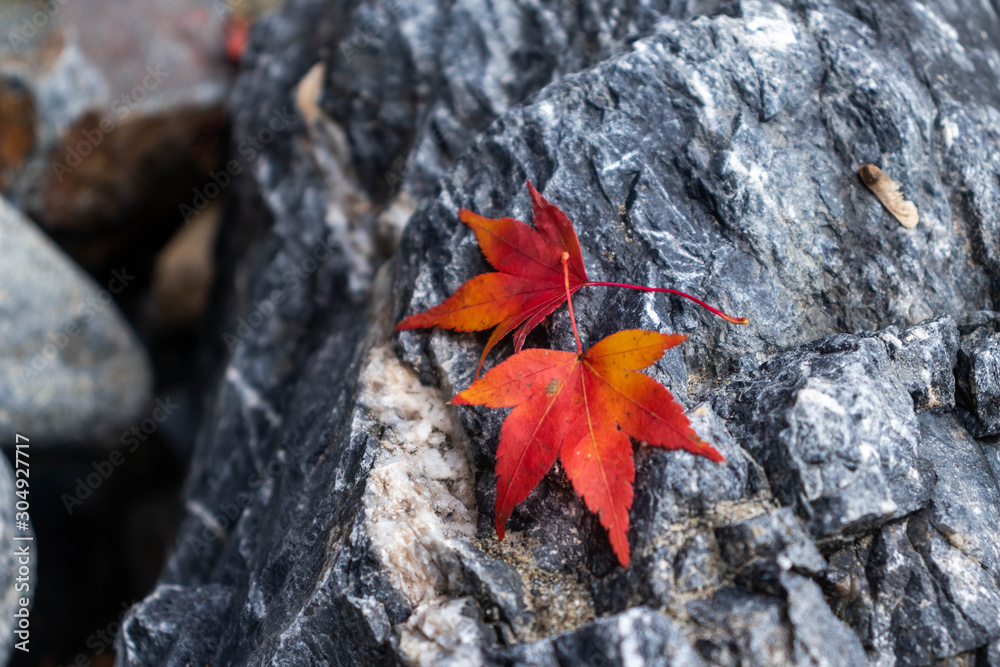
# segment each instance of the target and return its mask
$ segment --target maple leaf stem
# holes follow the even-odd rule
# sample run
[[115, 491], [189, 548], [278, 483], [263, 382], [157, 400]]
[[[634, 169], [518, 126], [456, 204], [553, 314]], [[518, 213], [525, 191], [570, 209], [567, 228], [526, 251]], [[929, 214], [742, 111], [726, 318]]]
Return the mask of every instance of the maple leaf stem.
[[563, 267], [565, 288], [568, 308], [571, 320], [577, 348], [580, 355], [584, 353], [578, 332], [571, 298], [571, 294], [569, 286], [569, 280], [568, 261], [570, 256], [568, 252], [562, 252], [561, 260]]
[[711, 306], [697, 298], [683, 292], [677, 290], [666, 288], [655, 288], [629, 284], [610, 282], [599, 282], [587, 281], [583, 286], [601, 286], [626, 288], [649, 292], [660, 292], [674, 294], [688, 299], [696, 303], [716, 315], [731, 323], [739, 325], [745, 325], [749, 324], [749, 319], [745, 317], [737, 318], [731, 316]]

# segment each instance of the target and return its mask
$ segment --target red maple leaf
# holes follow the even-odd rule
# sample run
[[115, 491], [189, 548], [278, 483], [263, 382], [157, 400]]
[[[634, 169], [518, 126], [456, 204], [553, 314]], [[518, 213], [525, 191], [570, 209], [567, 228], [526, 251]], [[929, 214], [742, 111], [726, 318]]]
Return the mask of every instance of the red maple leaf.
[[[721, 463], [724, 459], [719, 452], [698, 437], [680, 406], [665, 387], [638, 371], [660, 359], [664, 351], [682, 342], [686, 336], [639, 330], [621, 331], [603, 339], [586, 351], [582, 350], [570, 301], [569, 306], [578, 348], [577, 353], [542, 349], [527, 349], [502, 362], [452, 400], [457, 405], [485, 405], [492, 408], [513, 408], [502, 426], [497, 453], [497, 497], [495, 503], [495, 525], [499, 538], [503, 540], [505, 523], [516, 505], [525, 499], [559, 457], [574, 488], [609, 533], [612, 548], [623, 566], [629, 565], [628, 527], [635, 472], [630, 437], [670, 449], [683, 449]], [[564, 290], [570, 291], [567, 271]]]
[[465, 209], [459, 211], [460, 219], [474, 230], [482, 252], [496, 272], [481, 274], [464, 283], [449, 299], [425, 312], [408, 317], [397, 326], [396, 330], [430, 327], [439, 327], [462, 331], [480, 331], [495, 327], [481, 357], [477, 375], [487, 354], [506, 334], [517, 329], [514, 338], [514, 352], [520, 351], [528, 333], [566, 299], [561, 258], [564, 252], [569, 254], [570, 292], [574, 292], [588, 282], [578, 239], [571, 223], [563, 212], [543, 198], [528, 180], [527, 186], [532, 200], [535, 229], [513, 218], [488, 219]]
[[[410, 316], [396, 326], [396, 330], [437, 327], [466, 332], [495, 328], [484, 349], [476, 373], [477, 378], [487, 354], [508, 333], [514, 331], [514, 353], [520, 351], [529, 332], [580, 288], [586, 286], [604, 286], [623, 287], [646, 291], [672, 293], [689, 299], [733, 323], [746, 324], [746, 318], [734, 318], [683, 292], [665, 288], [652, 288], [620, 283], [588, 281], [579, 242], [571, 222], [564, 212], [541, 196], [529, 180], [527, 184], [533, 207], [534, 228], [513, 218], [488, 219], [465, 209], [459, 211], [461, 221], [473, 228], [483, 254], [497, 272], [480, 274], [466, 282], [449, 299], [425, 312]], [[568, 288], [564, 285], [564, 269], [562, 259], [564, 252], [567, 256]]]

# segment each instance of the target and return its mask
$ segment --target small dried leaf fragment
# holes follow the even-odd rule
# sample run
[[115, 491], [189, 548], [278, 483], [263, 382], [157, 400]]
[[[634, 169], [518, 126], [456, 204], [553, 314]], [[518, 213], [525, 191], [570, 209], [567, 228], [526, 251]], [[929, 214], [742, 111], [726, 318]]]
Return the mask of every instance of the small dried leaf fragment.
[[326, 116], [319, 105], [325, 76], [325, 65], [321, 62], [317, 62], [298, 83], [295, 90], [295, 102], [298, 110], [304, 118], [308, 126], [315, 121]]
[[916, 226], [919, 220], [917, 208], [914, 204], [903, 197], [898, 184], [888, 176], [878, 167], [872, 164], [865, 164], [860, 167], [859, 174], [862, 180], [876, 196], [890, 213], [906, 228], [912, 228]]

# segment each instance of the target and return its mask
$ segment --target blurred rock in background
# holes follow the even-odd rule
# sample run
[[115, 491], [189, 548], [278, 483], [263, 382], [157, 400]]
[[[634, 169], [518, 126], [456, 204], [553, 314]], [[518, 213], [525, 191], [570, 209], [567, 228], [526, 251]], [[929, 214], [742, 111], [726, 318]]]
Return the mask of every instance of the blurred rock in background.
[[136, 276], [118, 271], [105, 286], [99, 286], [7, 202], [0, 197], [0, 385], [0, 437], [4, 443], [13, 441], [15, 433], [32, 433], [37, 448], [56, 445], [106, 442], [110, 446], [118, 445], [116, 435], [139, 418], [152, 398], [152, 373], [148, 356], [114, 303], [114, 295], [123, 292]]
[[154, 317], [163, 324], [178, 327], [189, 326], [197, 322], [206, 307], [215, 276], [213, 251], [222, 208], [217, 202], [211, 204], [203, 211], [193, 216], [170, 240], [157, 256], [154, 268], [151, 287]]
[[153, 585], [175, 529], [180, 475], [199, 413], [194, 343], [212, 281], [215, 222], [228, 192], [219, 183], [228, 150], [229, 122], [225, 104], [251, 19], [275, 2], [264, 0], [164, 3], [115, 0], [55, 0], [48, 2], [0, 0], [0, 254], [0, 329], [4, 333], [0, 358], [0, 428], [30, 435], [34, 446], [32, 519], [38, 534], [40, 581], [32, 617], [36, 650], [28, 657], [15, 653], [15, 664], [110, 663], [119, 616]]
[[225, 148], [226, 122], [223, 107], [229, 87], [230, 69], [225, 63], [222, 16], [211, 4], [194, 0], [172, 3], [112, 0], [55, 0], [50, 3], [16, 3], [5, 8], [2, 19], [8, 30], [0, 47], [0, 161], [0, 173], [5, 194], [49, 232], [87, 268], [99, 268], [160, 243], [176, 226], [178, 203], [190, 198], [192, 188], [217, 165]]

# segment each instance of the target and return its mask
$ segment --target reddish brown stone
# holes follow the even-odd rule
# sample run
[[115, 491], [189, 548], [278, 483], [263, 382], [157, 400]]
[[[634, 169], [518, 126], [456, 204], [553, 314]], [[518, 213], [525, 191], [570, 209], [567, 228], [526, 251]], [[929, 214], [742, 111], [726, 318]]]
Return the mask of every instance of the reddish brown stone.
[[35, 112], [33, 100], [28, 91], [15, 82], [0, 79], [0, 190], [4, 190], [13, 173], [20, 169], [26, 157], [35, 146]]

